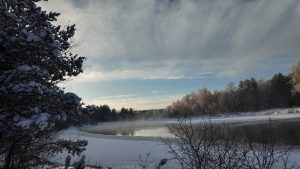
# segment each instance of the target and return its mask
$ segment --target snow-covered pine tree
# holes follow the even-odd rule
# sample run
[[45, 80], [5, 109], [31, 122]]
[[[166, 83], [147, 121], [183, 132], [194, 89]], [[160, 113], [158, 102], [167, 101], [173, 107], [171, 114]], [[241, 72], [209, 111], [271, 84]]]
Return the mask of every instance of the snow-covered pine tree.
[[72, 93], [66, 93], [56, 85], [59, 83], [82, 72], [82, 65], [85, 58], [69, 52], [70, 46], [70, 38], [72, 38], [75, 32], [75, 25], [63, 27], [58, 25], [56, 26], [52, 23], [57, 20], [59, 13], [43, 11], [36, 3], [41, 0], [0, 0], [0, 167], [7, 168], [32, 168], [50, 164], [49, 158], [61, 151], [67, 150], [71, 153], [79, 153], [83, 151], [87, 143], [86, 141], [56, 139], [56, 133], [67, 126], [67, 121], [77, 116], [81, 109], [81, 99], [76, 95]]

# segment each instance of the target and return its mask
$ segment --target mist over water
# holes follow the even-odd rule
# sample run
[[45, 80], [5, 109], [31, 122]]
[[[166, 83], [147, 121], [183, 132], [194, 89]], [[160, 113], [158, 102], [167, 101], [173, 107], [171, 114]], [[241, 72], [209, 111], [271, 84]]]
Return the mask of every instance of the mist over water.
[[[103, 166], [124, 167], [133, 168], [139, 155], [145, 156], [147, 153], [151, 153], [150, 159], [158, 163], [161, 159], [169, 157], [167, 150], [162, 140], [166, 138], [175, 138], [168, 128], [168, 126], [179, 124], [176, 118], [167, 118], [167, 119], [151, 120], [125, 121], [100, 123], [96, 125], [88, 125], [77, 128], [70, 129], [64, 132], [64, 137], [71, 138], [78, 138], [88, 140], [88, 144], [86, 154], [90, 164], [95, 164], [100, 161], [103, 162]], [[300, 117], [299, 108], [292, 110], [288, 109], [275, 109], [267, 111], [247, 113], [242, 112], [235, 115], [230, 115], [218, 117], [200, 117], [190, 119], [186, 122], [194, 124], [207, 123], [220, 124], [227, 123], [233, 130], [237, 129], [246, 130], [253, 134], [259, 133], [261, 126], [268, 125], [271, 118], [273, 126], [272, 131], [283, 141], [293, 145], [297, 145], [295, 150], [293, 150], [290, 160], [295, 161], [299, 158], [300, 150], [297, 148], [300, 143], [300, 131], [298, 130], [300, 127]], [[174, 164], [174, 161], [170, 161], [167, 165], [167, 168], [174, 169], [179, 165]]]
[[[216, 124], [226, 124], [232, 128], [243, 129], [247, 127], [248, 130], [257, 130], [255, 126], [261, 126], [269, 124], [271, 120], [274, 126], [274, 130], [280, 129], [282, 133], [294, 133], [295, 138], [292, 138], [294, 143], [295, 141], [298, 145], [298, 132], [292, 131], [292, 128], [297, 128], [300, 117], [299, 109], [275, 109], [266, 111], [259, 112], [245, 113], [241, 112], [236, 115], [231, 115], [216, 117], [196, 117], [185, 119], [186, 124], [191, 124], [193, 125], [209, 123]], [[157, 138], [175, 138], [174, 134], [169, 130], [169, 127], [175, 127], [178, 123], [178, 119], [174, 118], [165, 118], [167, 119], [147, 120], [125, 121], [100, 123], [96, 125], [89, 125], [81, 127], [79, 130], [89, 133], [98, 134], [99, 136], [103, 135], [116, 136], [120, 137], [125, 136], [132, 136], [135, 138], [150, 138], [148, 137]], [[283, 138], [284, 139], [291, 139], [291, 137]], [[286, 125], [283, 127], [279, 126]]]

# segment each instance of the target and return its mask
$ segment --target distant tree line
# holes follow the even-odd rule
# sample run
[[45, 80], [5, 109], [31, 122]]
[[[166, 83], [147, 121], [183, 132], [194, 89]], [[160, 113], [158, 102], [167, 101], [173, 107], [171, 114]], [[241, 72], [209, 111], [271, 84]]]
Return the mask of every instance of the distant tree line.
[[121, 108], [120, 111], [118, 111], [114, 108], [111, 109], [108, 105], [87, 105], [86, 107], [82, 109], [83, 114], [80, 116], [80, 120], [77, 122], [81, 124], [84, 123], [90, 123], [105, 122], [121, 120], [133, 120], [136, 116], [136, 114], [132, 108]]
[[204, 88], [186, 95], [182, 98], [173, 103], [165, 109], [151, 110], [135, 110], [131, 108], [122, 108], [118, 110], [111, 108], [107, 105], [88, 105], [82, 108], [82, 114], [77, 117], [73, 117], [73, 120], [69, 123], [76, 124], [93, 123], [126, 120], [131, 120], [155, 118], [180, 116], [185, 115], [213, 115], [226, 113], [245, 112], [258, 111], [267, 109], [278, 108], [296, 107], [300, 106], [300, 60], [297, 64], [293, 65], [291, 74], [285, 75], [281, 73], [275, 74], [270, 80], [257, 80], [254, 78], [243, 80], [239, 82], [238, 86], [235, 86], [234, 83], [229, 83], [224, 90], [211, 92], [206, 88]]
[[87, 123], [92, 124], [90, 123], [107, 122], [114, 121], [129, 120], [146, 119], [162, 117], [162, 116], [166, 117], [167, 113], [165, 109], [151, 110], [135, 110], [132, 108], [127, 108], [123, 107], [119, 110], [114, 109], [116, 108], [111, 108], [107, 105], [88, 105], [82, 108], [82, 114], [78, 115], [78, 117], [74, 117], [73, 119], [68, 122], [71, 124], [85, 124]]
[[284, 75], [280, 73], [276, 74], [269, 80], [257, 80], [254, 78], [243, 80], [239, 82], [237, 87], [233, 83], [229, 83], [223, 91], [216, 91], [212, 92], [205, 88], [199, 90], [186, 95], [178, 101], [172, 103], [167, 109], [171, 116], [180, 115], [213, 115], [222, 113], [258, 111], [261, 110], [275, 108], [283, 108], [300, 106], [300, 61], [292, 67], [292, 72], [288, 75]]

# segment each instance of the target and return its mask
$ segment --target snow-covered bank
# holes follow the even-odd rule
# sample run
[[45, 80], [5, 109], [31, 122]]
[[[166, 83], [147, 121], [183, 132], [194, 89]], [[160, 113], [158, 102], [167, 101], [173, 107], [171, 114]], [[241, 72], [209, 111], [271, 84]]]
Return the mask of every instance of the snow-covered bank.
[[300, 118], [300, 108], [289, 108], [287, 109], [274, 109], [256, 112], [240, 112], [235, 114], [225, 115], [217, 117], [212, 117], [208, 119], [197, 118], [193, 118], [192, 121], [193, 123], [206, 122], [208, 121], [214, 123], [228, 123], [226, 124], [242, 122], [244, 125], [251, 124], [256, 124], [269, 122], [270, 120], [274, 121], [281, 120], [279, 121], [286, 120], [293, 120], [298, 121]]
[[[139, 155], [146, 156], [147, 153], [150, 153], [150, 161], [154, 160], [157, 164], [162, 158], [169, 158], [166, 147], [157, 136], [163, 136], [163, 133], [158, 133], [161, 131], [155, 130], [153, 132], [159, 132], [154, 135], [147, 135], [137, 134], [134, 136], [120, 136], [98, 134], [82, 131], [82, 128], [71, 128], [61, 133], [61, 136], [65, 138], [77, 138], [87, 140], [89, 144], [85, 153], [87, 157], [87, 163], [93, 165], [101, 163], [104, 166], [110, 166], [114, 168], [120, 168], [118, 167], [133, 169], [135, 168]], [[196, 118], [191, 119], [193, 123], [205, 122], [220, 123], [241, 124], [243, 125], [268, 122], [269, 119], [281, 121], [300, 121], [300, 117], [299, 108], [292, 110], [290, 109], [278, 109], [259, 112], [251, 113], [241, 113], [235, 116], [214, 117]], [[129, 128], [130, 129], [138, 127], [141, 128], [164, 126], [170, 124], [177, 124], [177, 119], [163, 119], [165, 120], [149, 121], [119, 122], [101, 123], [96, 126], [83, 126], [84, 129], [92, 128], [94, 129], [109, 130], [111, 129], [116, 130]], [[300, 149], [296, 149], [291, 154], [290, 161], [297, 161], [300, 156]], [[175, 169], [177, 164], [171, 159], [164, 168], [169, 169]], [[61, 156], [60, 161], [64, 161], [65, 154]]]
[[[61, 134], [64, 138], [68, 138], [75, 139], [73, 138], [83, 139], [88, 141], [88, 145], [85, 152], [86, 157], [86, 162], [91, 165], [100, 164], [105, 167], [122, 168], [134, 169], [138, 163], [139, 155], [146, 157], [147, 153], [150, 153], [150, 161], [154, 160], [153, 165], [157, 164], [160, 160], [164, 158], [168, 158], [167, 150], [163, 143], [158, 140], [160, 139], [148, 138], [144, 137], [142, 138], [126, 136], [122, 137], [114, 136], [107, 136], [99, 134], [93, 134], [77, 130], [76, 128], [70, 128]], [[170, 160], [164, 168], [167, 169], [176, 169], [176, 165]], [[63, 163], [64, 159], [67, 155], [61, 153], [59, 161]], [[75, 161], [79, 159], [79, 157], [73, 157]]]
[[[156, 140], [151, 138], [141, 137], [133, 137], [129, 139], [130, 136], [126, 137], [114, 136], [108, 136], [97, 134], [92, 134], [80, 131], [74, 129], [70, 129], [63, 133], [64, 137], [71, 138], [75, 138], [84, 139], [88, 141], [88, 145], [85, 154], [87, 157], [87, 163], [93, 165], [101, 164], [103, 166], [108, 167], [128, 169], [136, 169], [137, 164], [139, 155], [141, 155], [145, 158], [147, 153], [151, 153], [149, 160], [150, 161], [154, 160], [153, 165], [157, 164], [161, 159], [166, 158], [170, 159], [169, 162], [161, 169], [173, 169], [180, 168], [176, 165], [176, 161], [171, 160], [168, 154], [165, 146], [160, 140]], [[297, 162], [297, 165], [300, 165], [298, 160], [300, 157], [300, 149], [294, 149], [290, 156], [290, 161]], [[67, 155], [61, 153], [59, 161], [63, 163], [64, 159]], [[77, 161], [80, 157], [73, 157], [73, 160]]]

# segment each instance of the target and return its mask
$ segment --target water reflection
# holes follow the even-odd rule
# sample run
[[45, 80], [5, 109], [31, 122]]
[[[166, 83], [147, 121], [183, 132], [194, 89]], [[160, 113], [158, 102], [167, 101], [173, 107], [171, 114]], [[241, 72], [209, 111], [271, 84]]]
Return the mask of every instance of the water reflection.
[[[271, 128], [269, 128], [270, 123], [254, 124], [232, 123], [229, 126], [233, 133], [234, 131], [239, 133], [247, 133], [247, 136], [255, 138], [263, 135], [267, 132], [273, 134], [276, 139], [283, 143], [295, 145], [300, 145], [300, 121], [275, 121], [271, 123]], [[100, 125], [81, 128], [81, 130], [92, 133], [105, 135], [120, 136], [125, 136], [148, 137], [154, 137], [173, 138], [175, 137], [173, 133], [169, 130], [170, 125], [162, 125], [150, 126], [134, 125], [128, 126], [130, 125], [115, 127], [110, 126], [110, 127], [100, 124]], [[241, 134], [241, 138], [242, 140], [245, 134]], [[265, 129], [268, 128], [268, 131]]]
[[167, 126], [147, 127], [133, 127], [114, 129], [110, 129], [94, 126], [92, 127], [87, 127], [80, 129], [82, 130], [90, 133], [107, 135], [118, 136], [129, 136], [148, 137], [164, 137], [171, 138], [175, 137], [170, 131], [168, 127]]

